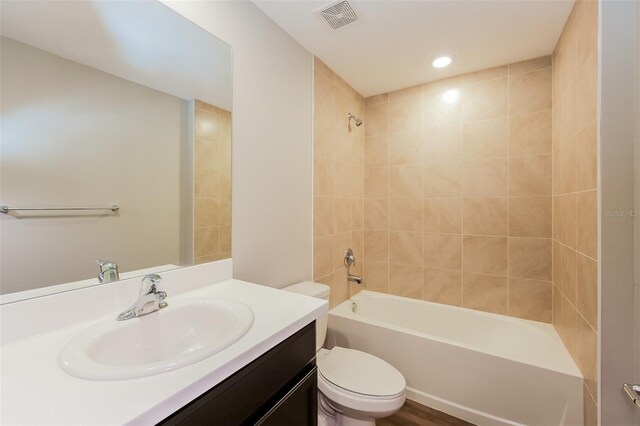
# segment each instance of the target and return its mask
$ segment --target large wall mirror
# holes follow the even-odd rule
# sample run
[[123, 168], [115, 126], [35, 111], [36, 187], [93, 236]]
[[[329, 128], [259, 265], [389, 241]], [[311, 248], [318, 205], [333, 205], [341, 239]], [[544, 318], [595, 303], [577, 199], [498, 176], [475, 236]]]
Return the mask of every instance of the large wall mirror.
[[231, 257], [231, 162], [232, 54], [231, 47], [158, 1], [117, 2], [115, 1], [1, 1], [1, 41], [0, 238], [0, 297], [3, 303], [115, 280], [114, 265], [98, 265], [97, 260], [116, 263], [120, 279]]

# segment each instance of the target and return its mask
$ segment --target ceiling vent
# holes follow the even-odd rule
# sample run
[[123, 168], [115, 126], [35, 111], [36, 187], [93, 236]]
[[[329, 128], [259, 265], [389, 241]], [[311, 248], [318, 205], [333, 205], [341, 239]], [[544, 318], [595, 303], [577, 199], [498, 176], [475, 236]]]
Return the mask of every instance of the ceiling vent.
[[347, 1], [341, 1], [323, 9], [318, 12], [333, 29], [338, 29], [357, 21], [359, 18], [351, 6]]

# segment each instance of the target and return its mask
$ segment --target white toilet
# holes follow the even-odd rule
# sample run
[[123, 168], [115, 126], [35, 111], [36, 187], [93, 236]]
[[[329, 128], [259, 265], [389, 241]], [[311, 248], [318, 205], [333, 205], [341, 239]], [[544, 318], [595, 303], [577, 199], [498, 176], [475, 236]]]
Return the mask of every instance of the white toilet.
[[[316, 320], [316, 348], [317, 352], [319, 425], [358, 426], [375, 426], [375, 419], [388, 416], [399, 410], [405, 402], [405, 393], [406, 381], [400, 372], [383, 360], [365, 352], [338, 347], [328, 350], [322, 348], [326, 336], [328, 316], [326, 315]], [[326, 285], [310, 282], [302, 282], [285, 288], [284, 290], [326, 300], [329, 299], [330, 288]]]

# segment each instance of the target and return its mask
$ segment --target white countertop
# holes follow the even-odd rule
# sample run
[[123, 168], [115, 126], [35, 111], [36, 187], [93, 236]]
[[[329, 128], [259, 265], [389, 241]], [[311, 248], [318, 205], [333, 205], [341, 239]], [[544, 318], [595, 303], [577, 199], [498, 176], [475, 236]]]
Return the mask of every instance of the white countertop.
[[[247, 334], [228, 348], [200, 362], [169, 372], [143, 378], [118, 381], [93, 381], [76, 378], [64, 372], [59, 365], [59, 354], [68, 341], [99, 318], [3, 344], [0, 351], [0, 388], [1, 394], [0, 423], [8, 425], [21, 424], [54, 425], [131, 424], [143, 425], [154, 424], [181, 408], [329, 310], [327, 302], [272, 288], [231, 279], [167, 297], [170, 306], [172, 299], [212, 297], [222, 297], [240, 301], [250, 306], [255, 314], [254, 324]], [[114, 319], [117, 312], [111, 312]]]

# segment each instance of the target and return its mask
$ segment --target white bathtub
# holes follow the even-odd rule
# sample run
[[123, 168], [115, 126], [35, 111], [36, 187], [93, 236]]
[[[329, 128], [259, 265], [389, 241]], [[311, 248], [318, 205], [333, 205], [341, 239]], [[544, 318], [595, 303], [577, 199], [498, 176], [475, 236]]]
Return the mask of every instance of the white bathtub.
[[479, 425], [583, 425], [583, 378], [552, 325], [466, 309], [367, 291], [364, 291], [329, 311], [328, 347], [336, 345], [365, 351], [384, 359], [402, 372], [407, 381], [407, 398]]

